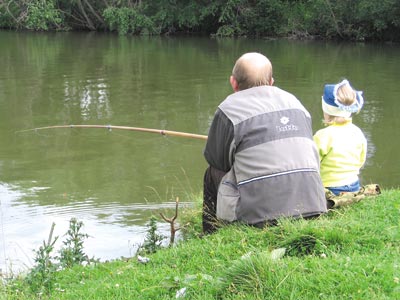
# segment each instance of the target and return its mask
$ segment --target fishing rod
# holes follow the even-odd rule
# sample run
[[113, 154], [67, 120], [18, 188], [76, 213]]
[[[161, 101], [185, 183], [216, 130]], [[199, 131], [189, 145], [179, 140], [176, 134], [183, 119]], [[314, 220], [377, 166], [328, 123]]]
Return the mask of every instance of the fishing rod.
[[105, 125], [56, 125], [54, 126], [50, 126], [34, 128], [25, 130], [17, 131], [17, 133], [33, 131], [49, 129], [64, 128], [101, 128], [111, 130], [115, 129], [118, 130], [123, 130], [134, 131], [154, 133], [160, 134], [166, 136], [175, 136], [189, 138], [199, 139], [203, 140], [207, 140], [208, 136], [204, 135], [182, 132], [166, 130], [146, 128], [136, 127], [121, 126]]

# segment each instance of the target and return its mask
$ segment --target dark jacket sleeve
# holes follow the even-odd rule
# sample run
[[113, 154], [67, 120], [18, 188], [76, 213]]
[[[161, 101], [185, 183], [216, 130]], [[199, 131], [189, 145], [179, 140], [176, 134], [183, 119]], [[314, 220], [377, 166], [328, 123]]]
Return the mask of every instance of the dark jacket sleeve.
[[204, 151], [204, 155], [209, 165], [219, 170], [226, 172], [230, 170], [232, 161], [230, 158], [230, 149], [234, 136], [234, 129], [232, 123], [219, 108], [216, 112], [209, 131], [207, 143]]

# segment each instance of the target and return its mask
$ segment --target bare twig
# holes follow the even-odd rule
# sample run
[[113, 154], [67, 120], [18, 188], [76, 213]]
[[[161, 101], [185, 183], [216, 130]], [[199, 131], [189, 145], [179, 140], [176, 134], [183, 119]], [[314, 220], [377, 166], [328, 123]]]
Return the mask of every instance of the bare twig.
[[48, 239], [47, 246], [49, 246], [52, 242], [52, 238], [55, 226], [55, 224], [53, 221], [51, 228]]
[[176, 231], [180, 230], [180, 228], [176, 228], [175, 225], [175, 220], [177, 219], [178, 215], [179, 198], [177, 196], [176, 200], [175, 215], [171, 218], [166, 218], [163, 213], [160, 213], [161, 217], [168, 223], [170, 224], [170, 230], [171, 234], [170, 238], [170, 242], [169, 246], [171, 246], [174, 244]]
[[89, 2], [90, 1], [84, 0], [85, 3], [89, 8], [92, 13], [102, 25], [104, 25], [104, 21], [102, 17], [97, 13], [93, 7]]
[[80, 27], [85, 27], [86, 25], [85, 21], [83, 19], [79, 18], [74, 14], [70, 13], [59, 8], [59, 10], [62, 14], [67, 16], [76, 21], [78, 22], [74, 23], [71, 22], [71, 24], [75, 24]]
[[19, 22], [17, 19], [10, 10], [9, 8], [10, 4], [14, 1], [9, 1], [7, 4], [3, 3], [1, 4], [5, 5], [6, 10], [9, 15], [10, 17], [11, 15], [11, 17], [18, 26]]
[[331, 4], [329, 0], [326, 0], [327, 5], [331, 13], [333, 20], [333, 21], [335, 25], [337, 34], [341, 37], [342, 37], [342, 34], [341, 34], [337, 20], [332, 8]]
[[77, 3], [78, 6], [87, 23], [87, 25], [90, 30], [94, 30], [96, 29], [88, 15], [87, 15], [82, 3], [81, 0], [78, 0]]
[[49, 235], [47, 245], [44, 240], [43, 242], [45, 251], [46, 250], [46, 248], [48, 252], [49, 251], [45, 257], [45, 265], [46, 267], [50, 266], [50, 258], [49, 253], [53, 247], [57, 239], [56, 237], [54, 241], [53, 240], [53, 234], [55, 226], [55, 224], [53, 221]]

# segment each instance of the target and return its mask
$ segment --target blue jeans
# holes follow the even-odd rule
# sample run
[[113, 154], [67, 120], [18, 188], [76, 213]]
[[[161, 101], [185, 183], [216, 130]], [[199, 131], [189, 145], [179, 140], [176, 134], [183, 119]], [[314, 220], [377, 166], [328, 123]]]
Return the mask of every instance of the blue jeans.
[[340, 186], [338, 187], [325, 187], [332, 192], [337, 196], [341, 193], [339, 192], [358, 192], [360, 188], [360, 183], [358, 179], [357, 181], [352, 183], [352, 184]]

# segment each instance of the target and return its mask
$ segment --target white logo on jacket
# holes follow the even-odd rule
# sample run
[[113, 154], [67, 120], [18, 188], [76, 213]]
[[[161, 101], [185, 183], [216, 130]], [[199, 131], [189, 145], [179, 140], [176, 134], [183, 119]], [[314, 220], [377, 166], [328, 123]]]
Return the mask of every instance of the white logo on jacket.
[[277, 131], [282, 132], [291, 131], [295, 131], [299, 130], [298, 126], [291, 124], [287, 124], [291, 121], [290, 120], [288, 117], [284, 116], [280, 118], [280, 123], [284, 125], [284, 126], [277, 125], [276, 127]]

